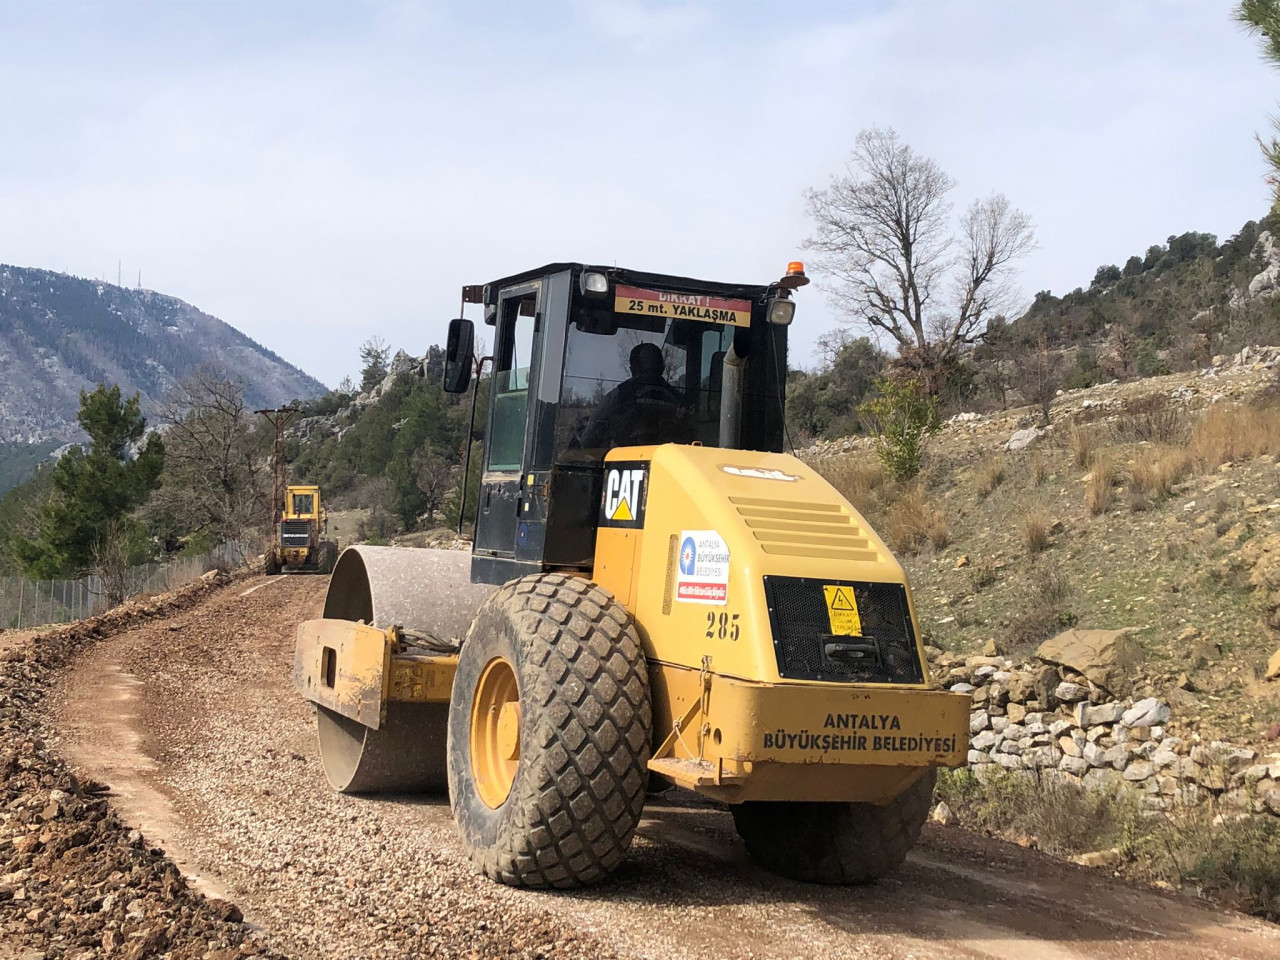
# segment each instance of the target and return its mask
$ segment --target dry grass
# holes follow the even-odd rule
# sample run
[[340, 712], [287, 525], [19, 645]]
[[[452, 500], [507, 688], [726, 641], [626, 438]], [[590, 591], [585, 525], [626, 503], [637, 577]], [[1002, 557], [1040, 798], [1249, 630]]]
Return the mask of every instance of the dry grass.
[[1044, 506], [1036, 505], [1029, 509], [1023, 519], [1022, 530], [1023, 545], [1029, 554], [1034, 555], [1042, 552], [1049, 547], [1050, 539], [1050, 521]]
[[1142, 815], [1134, 795], [1091, 790], [1059, 781], [1039, 781], [1027, 774], [988, 770], [980, 781], [970, 769], [940, 772], [936, 796], [948, 804], [966, 828], [1033, 841], [1039, 849], [1059, 857], [1110, 849], [1117, 853], [1116, 869], [1129, 879], [1191, 888], [1226, 905], [1273, 920], [1280, 919], [1280, 822], [1268, 816], [1217, 818], [1211, 804], [1160, 817]]
[[1107, 512], [1115, 502], [1115, 487], [1120, 477], [1114, 461], [1108, 456], [1099, 454], [1094, 456], [1091, 471], [1085, 484], [1085, 501], [1090, 514], [1095, 516]]
[[1280, 406], [1241, 406], [1220, 404], [1213, 407], [1191, 433], [1190, 453], [1203, 469], [1213, 470], [1225, 462], [1234, 462], [1265, 454], [1275, 454], [1280, 451]]
[[950, 534], [944, 510], [930, 502], [921, 484], [913, 484], [903, 488], [890, 505], [886, 518], [886, 534], [893, 547], [906, 553], [916, 553], [928, 543], [939, 550], [949, 542]]
[[980, 464], [976, 471], [977, 485], [977, 491], [980, 498], [984, 498], [990, 495], [1005, 479], [1005, 464], [1003, 458], [997, 456], [989, 459]]
[[1141, 452], [1128, 470], [1130, 490], [1134, 498], [1141, 498], [1143, 503], [1163, 501], [1171, 495], [1175, 486], [1191, 473], [1193, 465], [1190, 453], [1184, 447], [1164, 446], [1154, 446]]
[[1034, 486], [1041, 486], [1048, 479], [1049, 473], [1049, 464], [1041, 454], [1037, 451], [1032, 454], [1028, 461], [1028, 472]]
[[817, 464], [816, 468], [834, 488], [860, 512], [866, 514], [890, 480], [880, 460], [874, 458], [849, 456]]
[[1071, 453], [1076, 466], [1083, 468], [1087, 467], [1092, 460], [1096, 444], [1096, 435], [1094, 431], [1085, 426], [1073, 421], [1067, 428], [1065, 439], [1066, 444]]

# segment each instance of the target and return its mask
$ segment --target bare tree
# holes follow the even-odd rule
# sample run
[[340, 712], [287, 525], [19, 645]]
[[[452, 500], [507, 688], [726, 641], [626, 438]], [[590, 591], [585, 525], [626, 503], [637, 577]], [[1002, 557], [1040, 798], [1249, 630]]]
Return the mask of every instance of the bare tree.
[[816, 229], [805, 245], [816, 254], [815, 266], [828, 277], [825, 287], [852, 318], [890, 336], [909, 365], [925, 373], [944, 368], [961, 348], [981, 340], [987, 316], [1014, 309], [1013, 264], [1035, 247], [1032, 220], [999, 193], [974, 202], [960, 219], [958, 236], [952, 232], [950, 193], [956, 184], [933, 160], [918, 155], [892, 130], [873, 128], [860, 132], [844, 174], [835, 176], [825, 189], [806, 192], [807, 211]]
[[1016, 386], [1026, 401], [1038, 407], [1044, 424], [1049, 425], [1051, 405], [1062, 385], [1062, 366], [1060, 357], [1049, 348], [1047, 339], [1043, 338], [1037, 344], [1021, 356], [1016, 364]]
[[109, 607], [119, 606], [126, 598], [129, 563], [127, 535], [115, 522], [109, 524], [104, 536], [93, 543], [91, 550], [93, 575], [98, 579], [100, 593], [105, 596]]
[[1129, 376], [1132, 371], [1137, 339], [1129, 316], [1124, 316], [1112, 323], [1106, 346], [1105, 359], [1103, 365], [1110, 375], [1117, 379], [1123, 379]]
[[260, 524], [267, 498], [265, 461], [252, 434], [252, 416], [246, 405], [241, 385], [197, 370], [170, 395], [158, 416], [165, 425], [166, 459], [165, 480], [147, 508], [151, 516], [168, 518], [182, 534], [206, 533], [224, 542], [247, 540]]

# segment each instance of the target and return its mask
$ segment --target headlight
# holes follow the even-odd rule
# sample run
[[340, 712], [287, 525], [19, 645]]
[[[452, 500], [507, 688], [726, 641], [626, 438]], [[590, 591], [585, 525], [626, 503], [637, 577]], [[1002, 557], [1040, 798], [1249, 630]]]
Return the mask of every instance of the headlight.
[[791, 324], [794, 317], [795, 307], [795, 302], [788, 299], [775, 299], [769, 304], [767, 318], [770, 323], [786, 326]]
[[607, 293], [608, 289], [608, 279], [603, 273], [595, 272], [585, 272], [581, 275], [580, 282], [580, 288], [583, 294], [602, 295]]

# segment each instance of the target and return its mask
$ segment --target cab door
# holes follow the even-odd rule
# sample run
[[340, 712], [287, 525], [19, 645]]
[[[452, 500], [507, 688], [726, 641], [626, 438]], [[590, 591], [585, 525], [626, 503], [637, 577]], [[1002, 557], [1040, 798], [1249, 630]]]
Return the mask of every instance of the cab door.
[[[533, 396], [532, 385], [536, 383], [539, 371], [542, 282], [534, 281], [498, 291], [495, 352], [484, 466], [477, 515], [473, 552], [476, 559], [491, 558], [496, 561], [514, 558], [526, 471], [531, 452], [529, 422]], [[522, 574], [512, 563], [511, 577]], [[473, 561], [473, 579], [478, 571]], [[506, 565], [499, 563], [497, 571]]]

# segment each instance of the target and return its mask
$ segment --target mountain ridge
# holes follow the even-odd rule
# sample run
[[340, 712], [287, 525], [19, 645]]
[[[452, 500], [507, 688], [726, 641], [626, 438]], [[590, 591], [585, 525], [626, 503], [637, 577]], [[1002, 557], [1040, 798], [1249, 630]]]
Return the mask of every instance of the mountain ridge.
[[254, 406], [269, 406], [321, 396], [326, 389], [322, 383], [224, 321], [180, 299], [156, 291], [129, 288], [49, 270], [0, 263], [0, 443], [74, 442], [84, 437], [76, 421], [80, 391], [104, 382], [141, 394], [144, 412], [151, 417], [169, 390], [198, 368], [243, 382], [247, 401]]

